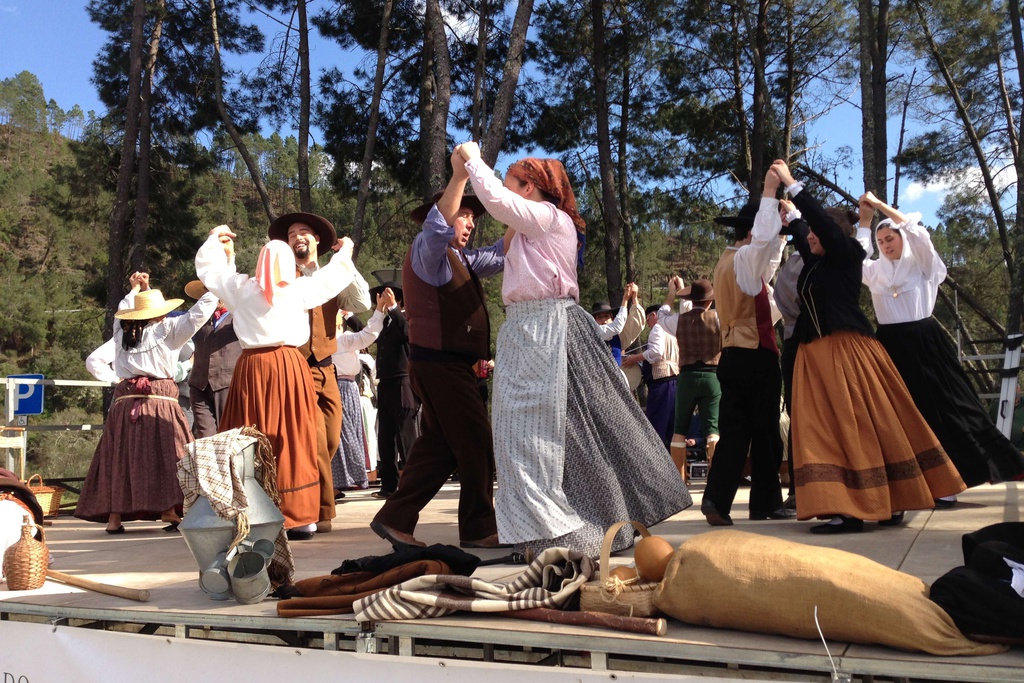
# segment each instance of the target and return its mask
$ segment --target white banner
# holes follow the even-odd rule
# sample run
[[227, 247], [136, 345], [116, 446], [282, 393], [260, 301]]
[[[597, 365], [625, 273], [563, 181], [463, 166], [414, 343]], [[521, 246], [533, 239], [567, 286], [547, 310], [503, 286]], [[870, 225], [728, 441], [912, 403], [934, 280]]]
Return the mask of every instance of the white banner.
[[[186, 682], [251, 683], [266, 681], [343, 681], [347, 683], [379, 683], [383, 681], [413, 681], [431, 683], [484, 680], [491, 683], [592, 683], [662, 681], [672, 680], [676, 683], [736, 683], [733, 679], [620, 672], [601, 672], [576, 668], [558, 668], [378, 654], [364, 654], [246, 644], [237, 644], [101, 631], [81, 628], [3, 621], [0, 625], [0, 683], [182, 683]], [[745, 683], [758, 683], [748, 678]]]

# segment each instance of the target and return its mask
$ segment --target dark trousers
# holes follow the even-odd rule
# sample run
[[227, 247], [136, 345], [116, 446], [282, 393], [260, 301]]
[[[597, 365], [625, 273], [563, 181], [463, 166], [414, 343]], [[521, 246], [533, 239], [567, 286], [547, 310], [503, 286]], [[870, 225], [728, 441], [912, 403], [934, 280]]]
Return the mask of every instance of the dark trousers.
[[730, 347], [723, 349], [717, 375], [722, 389], [719, 424], [721, 437], [709, 472], [703, 499], [712, 502], [721, 514], [729, 514], [741, 479], [748, 451], [751, 459], [751, 487], [749, 508], [751, 512], [772, 512], [783, 506], [778, 474], [782, 456], [782, 447], [779, 424], [782, 389], [781, 373], [778, 355], [767, 349], [745, 349]]
[[652, 381], [648, 385], [648, 394], [645, 414], [664, 443], [666, 450], [670, 452], [670, 444], [673, 432], [675, 417], [676, 377]]
[[420, 434], [411, 448], [396, 492], [391, 495], [374, 519], [399, 531], [411, 534], [417, 524], [420, 511], [429, 503], [456, 469], [459, 473], [460, 493], [458, 516], [460, 541], [477, 541], [497, 532], [493, 502], [493, 481], [495, 469], [491, 428], [485, 405], [481, 399], [472, 365], [460, 362], [434, 361], [410, 361], [409, 369], [413, 390], [422, 402], [420, 414]]
[[336, 513], [334, 498], [334, 488], [331, 461], [333, 454], [337, 451], [340, 441], [342, 414], [342, 406], [334, 366], [330, 365], [325, 367], [310, 367], [317, 399], [316, 419], [317, 423], [317, 462], [320, 489], [318, 521], [331, 521]]
[[216, 392], [209, 385], [202, 390], [190, 385], [189, 397], [193, 420], [192, 431], [195, 438], [200, 439], [215, 435], [218, 431], [218, 425], [228, 393], [228, 386]]
[[378, 442], [378, 470], [382, 492], [390, 494], [398, 488], [399, 472], [398, 468], [399, 458], [404, 462], [406, 458], [406, 444], [403, 438], [403, 434], [411, 417], [415, 414], [415, 409], [403, 405], [403, 382], [407, 380], [403, 378], [381, 382], [378, 386], [378, 407], [377, 420]]

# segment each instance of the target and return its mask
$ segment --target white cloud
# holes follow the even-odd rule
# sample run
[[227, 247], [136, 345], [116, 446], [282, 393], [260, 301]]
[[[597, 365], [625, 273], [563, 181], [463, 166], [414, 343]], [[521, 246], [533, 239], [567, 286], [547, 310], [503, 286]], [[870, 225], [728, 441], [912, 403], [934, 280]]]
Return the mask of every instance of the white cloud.
[[940, 198], [948, 192], [950, 185], [948, 181], [931, 182], [924, 184], [914, 181], [909, 184], [904, 192], [907, 199], [912, 201], [917, 200], [927, 194], [938, 195]]

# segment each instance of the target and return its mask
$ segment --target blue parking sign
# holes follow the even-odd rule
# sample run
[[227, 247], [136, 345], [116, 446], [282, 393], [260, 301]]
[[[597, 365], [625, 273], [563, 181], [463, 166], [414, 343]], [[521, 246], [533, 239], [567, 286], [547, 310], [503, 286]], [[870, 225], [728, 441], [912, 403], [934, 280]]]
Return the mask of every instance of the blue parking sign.
[[[16, 384], [13, 407], [13, 415], [38, 415], [43, 413], [44, 385]], [[8, 378], [25, 379], [45, 379], [43, 374], [25, 374], [23, 375], [8, 375]]]

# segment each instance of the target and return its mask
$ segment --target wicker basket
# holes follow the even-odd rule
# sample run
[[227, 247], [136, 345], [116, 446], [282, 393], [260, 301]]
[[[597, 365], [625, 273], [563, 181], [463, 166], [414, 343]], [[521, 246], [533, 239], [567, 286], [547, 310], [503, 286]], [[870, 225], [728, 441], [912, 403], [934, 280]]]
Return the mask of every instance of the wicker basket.
[[[30, 477], [26, 483], [28, 487], [36, 497], [39, 504], [43, 511], [45, 517], [58, 517], [62, 497], [65, 491], [64, 488], [46, 485], [41, 475], [35, 474]], [[35, 479], [38, 479], [38, 484], [32, 484]]]
[[[45, 582], [50, 553], [45, 543], [45, 535], [42, 527], [33, 523], [31, 517], [25, 516], [20, 540], [5, 550], [2, 566], [9, 590], [33, 590], [41, 587]], [[35, 527], [39, 529], [41, 541], [36, 541], [32, 536], [32, 531]]]
[[616, 523], [606, 532], [602, 546], [598, 576], [598, 580], [585, 583], [580, 590], [580, 609], [586, 611], [595, 611], [624, 616], [648, 617], [660, 613], [653, 603], [660, 582], [645, 582], [638, 579], [624, 582], [606, 575], [610, 568], [610, 555], [612, 544], [617, 533], [625, 524], [632, 524], [644, 538], [651, 535], [648, 529], [641, 523], [633, 521]]

